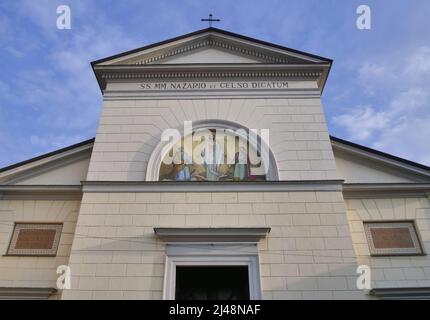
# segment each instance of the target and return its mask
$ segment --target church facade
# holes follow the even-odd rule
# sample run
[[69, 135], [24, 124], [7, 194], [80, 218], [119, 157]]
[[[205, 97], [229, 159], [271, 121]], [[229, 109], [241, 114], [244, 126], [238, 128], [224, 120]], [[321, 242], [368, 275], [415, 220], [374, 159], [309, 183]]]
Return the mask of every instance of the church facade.
[[0, 298], [85, 299], [411, 299], [430, 298], [430, 260], [426, 254], [430, 247], [430, 168], [419, 164], [371, 149], [329, 135], [320, 99], [333, 61], [329, 59], [214, 28], [199, 31], [93, 62], [92, 66], [103, 95], [103, 107], [95, 138], [0, 170]]

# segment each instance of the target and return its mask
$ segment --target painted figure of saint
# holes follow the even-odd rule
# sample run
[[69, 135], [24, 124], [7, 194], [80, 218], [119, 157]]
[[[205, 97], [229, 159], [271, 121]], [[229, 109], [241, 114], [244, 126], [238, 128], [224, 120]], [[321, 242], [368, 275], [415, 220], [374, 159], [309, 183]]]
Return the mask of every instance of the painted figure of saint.
[[186, 152], [183, 151], [182, 147], [181, 150], [175, 154], [175, 158], [176, 162], [174, 163], [180, 163], [175, 165], [175, 172], [176, 172], [175, 176], [175, 180], [178, 181], [190, 181], [191, 179], [190, 165], [187, 163], [191, 163], [191, 161], [189, 161], [189, 158]]
[[202, 151], [201, 155], [204, 161], [206, 169], [206, 181], [218, 181], [220, 177], [219, 170], [219, 166], [223, 163], [224, 159], [224, 153], [219, 144], [213, 139], [208, 139], [205, 147]]
[[248, 163], [247, 150], [242, 145], [239, 150], [235, 155], [235, 160], [234, 171], [233, 180], [236, 181], [240, 181], [247, 180], [248, 176]]

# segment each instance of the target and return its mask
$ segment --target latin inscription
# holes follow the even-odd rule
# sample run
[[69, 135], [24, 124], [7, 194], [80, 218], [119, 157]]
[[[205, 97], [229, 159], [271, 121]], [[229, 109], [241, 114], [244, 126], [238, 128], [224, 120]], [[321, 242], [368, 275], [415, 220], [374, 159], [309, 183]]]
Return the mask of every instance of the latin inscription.
[[184, 91], [207, 90], [284, 90], [289, 88], [289, 85], [287, 81], [235, 81], [213, 82], [193, 82], [156, 82], [155, 83], [149, 82], [141, 83], [140, 88], [147, 91]]

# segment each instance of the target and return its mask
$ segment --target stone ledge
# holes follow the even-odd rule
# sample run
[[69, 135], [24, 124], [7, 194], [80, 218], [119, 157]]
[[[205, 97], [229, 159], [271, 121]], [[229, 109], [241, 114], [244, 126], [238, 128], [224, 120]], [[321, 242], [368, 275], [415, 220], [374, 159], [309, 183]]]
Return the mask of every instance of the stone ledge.
[[119, 193], [124, 192], [128, 193], [139, 192], [304, 192], [309, 191], [313, 192], [318, 191], [342, 191], [342, 184], [343, 180], [318, 180], [312, 181], [272, 181], [250, 182], [172, 182], [137, 182], [93, 181], [86, 181], [82, 182], [83, 188], [83, 192], [90, 193], [97, 193], [106, 192]]
[[42, 288], [20, 287], [0, 287], [0, 300], [5, 299], [10, 299], [14, 300], [19, 299], [47, 299], [53, 294], [57, 292], [57, 289], [53, 288]]
[[430, 299], [430, 287], [416, 287], [412, 288], [375, 288], [370, 290], [369, 294], [378, 298], [382, 300], [400, 300], [415, 299], [413, 300], [420, 299]]
[[155, 234], [163, 241], [168, 243], [175, 242], [252, 242], [257, 242], [266, 237], [266, 235], [270, 232], [271, 228], [267, 227], [255, 228], [154, 228]]

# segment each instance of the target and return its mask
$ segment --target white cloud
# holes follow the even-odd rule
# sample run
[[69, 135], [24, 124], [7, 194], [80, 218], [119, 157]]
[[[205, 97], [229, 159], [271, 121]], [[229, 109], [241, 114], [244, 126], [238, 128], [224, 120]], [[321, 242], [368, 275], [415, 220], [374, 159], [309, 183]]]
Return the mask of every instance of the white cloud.
[[[396, 114], [401, 112], [410, 113], [419, 111], [424, 107], [428, 107], [429, 98], [429, 94], [421, 88], [412, 88], [408, 90], [400, 92], [393, 97], [390, 104], [391, 112]], [[429, 110], [421, 110], [421, 112], [425, 112]]]
[[342, 114], [333, 117], [331, 122], [337, 126], [345, 128], [351, 140], [355, 140], [360, 143], [365, 143], [386, 152], [390, 152], [396, 155], [424, 163], [430, 164], [430, 95], [427, 90], [430, 85], [430, 47], [424, 46], [417, 49], [399, 61], [387, 59], [382, 63], [364, 62], [358, 70], [359, 84], [374, 101], [378, 101], [365, 106], [359, 105]]
[[21, 58], [25, 56], [25, 53], [22, 51], [11, 46], [7, 47], [6, 46], [6, 50], [11, 54], [17, 58]]
[[15, 91], [8, 97], [10, 103], [20, 105], [23, 109], [27, 108], [38, 111], [38, 115], [34, 120], [52, 130], [68, 130], [72, 132], [78, 130], [95, 131], [101, 104], [101, 97], [99, 89], [90, 65], [91, 61], [138, 46], [137, 41], [110, 20], [90, 1], [71, 1], [70, 5], [72, 14], [72, 29], [66, 31], [57, 29], [55, 24], [56, 8], [62, 2], [54, 0], [43, 0], [41, 4], [31, 0], [22, 0], [20, 4], [19, 16], [23, 19], [28, 20], [33, 27], [26, 30], [12, 38], [9, 52], [15, 56], [19, 53], [24, 54], [25, 46], [17, 47], [14, 38], [27, 39], [30, 43], [37, 33], [39, 43], [45, 41], [50, 46], [44, 46], [44, 59], [22, 72], [18, 72], [15, 78], [9, 80]]
[[430, 68], [430, 47], [426, 46], [422, 46], [418, 48], [418, 50], [413, 54], [412, 54], [405, 70], [406, 73], [414, 75], [424, 75], [429, 76]]
[[383, 76], [386, 77], [387, 75], [387, 71], [385, 67], [374, 63], [365, 62], [362, 66], [358, 71], [359, 75], [359, 78], [365, 80], [370, 79], [374, 77], [379, 77]]
[[395, 126], [383, 131], [372, 145], [372, 147], [383, 150], [386, 152], [398, 155], [402, 157], [411, 159], [417, 162], [430, 165], [430, 117], [417, 118], [413, 119], [409, 118]]
[[[0, 138], [10, 137], [14, 141], [18, 141], [15, 145], [2, 143], [1, 151], [9, 156], [0, 159], [1, 166], [75, 143], [94, 136], [102, 101], [102, 97], [90, 65], [91, 61], [142, 45], [140, 41], [125, 31], [117, 24], [122, 21], [110, 21], [104, 12], [99, 10], [94, 1], [68, 1], [72, 11], [72, 30], [57, 30], [56, 25], [56, 8], [63, 1], [47, 0], [36, 1], [30, 0], [21, 0], [17, 6], [12, 28], [12, 18], [5, 18], [0, 12], [0, 27], [7, 26], [7, 33], [0, 32], [0, 38], [5, 51], [10, 57], [31, 62], [23, 67], [18, 66], [8, 78], [0, 80], [0, 112], [8, 122], [0, 130]], [[19, 132], [19, 136], [13, 135]]]
[[77, 143], [85, 140], [85, 137], [81, 135], [52, 135], [42, 136], [32, 135], [30, 138], [31, 145], [47, 151], [51, 151], [59, 148]]
[[373, 135], [375, 131], [385, 129], [389, 122], [386, 112], [377, 112], [373, 107], [369, 106], [360, 106], [353, 109], [351, 112], [340, 115], [333, 118], [333, 123], [340, 126], [346, 127], [350, 135], [350, 139], [362, 141], [367, 139]]
[[358, 75], [359, 85], [364, 89], [366, 94], [370, 96], [374, 96], [378, 94], [381, 89], [386, 87], [387, 83], [394, 83], [398, 80], [398, 76], [390, 66], [386, 66], [379, 63], [364, 62], [358, 69]]

